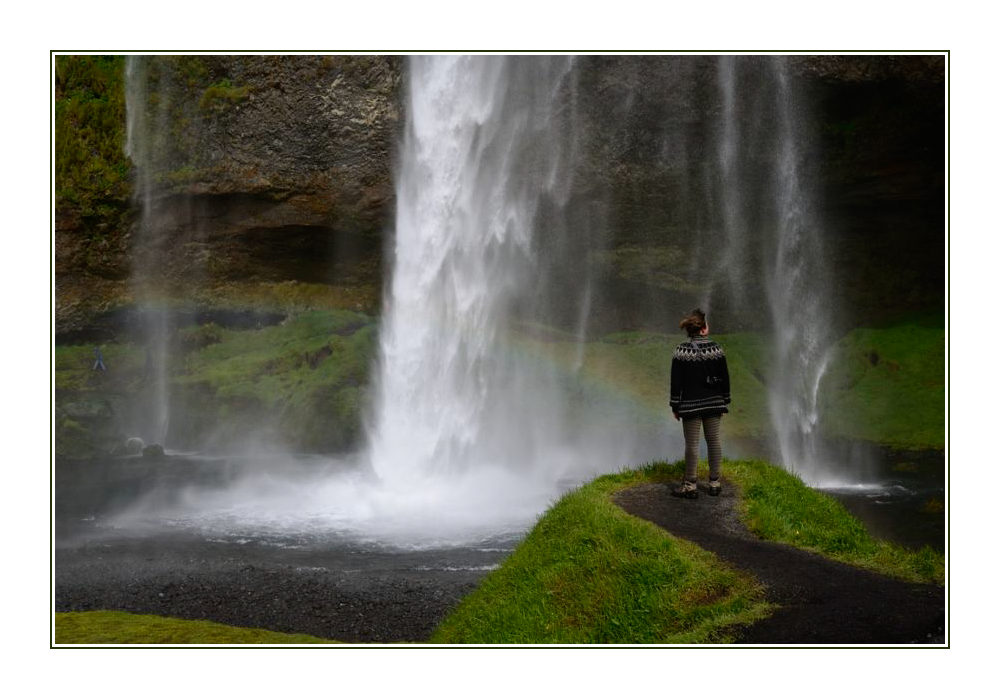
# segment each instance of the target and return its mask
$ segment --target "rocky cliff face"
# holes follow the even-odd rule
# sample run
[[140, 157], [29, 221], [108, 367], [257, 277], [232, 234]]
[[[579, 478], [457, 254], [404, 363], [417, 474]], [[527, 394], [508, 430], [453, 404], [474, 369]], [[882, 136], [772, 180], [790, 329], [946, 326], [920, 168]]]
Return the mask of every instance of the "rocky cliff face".
[[[829, 238], [830, 265], [846, 325], [884, 321], [905, 312], [940, 307], [943, 302], [944, 268], [941, 251], [944, 240], [944, 59], [939, 56], [796, 56], [787, 58], [789, 86], [810, 136], [803, 144], [806, 182]], [[609, 295], [607, 325], [674, 327], [674, 309], [697, 302], [708, 267], [703, 250], [721, 246], [720, 233], [724, 193], [719, 186], [719, 132], [723, 109], [719, 61], [714, 57], [615, 57], [589, 57], [580, 61], [580, 92], [587, 123], [587, 161], [582, 177], [593, 189], [585, 198], [605, 197], [611, 243], [605, 256]], [[749, 193], [774, 165], [767, 152], [776, 148], [769, 131], [777, 128], [776, 115], [769, 112], [764, 97], [768, 57], [737, 58], [739, 78], [733, 100], [743, 107], [744, 135], [739, 156], [746, 165], [739, 179]], [[744, 310], [739, 317], [722, 317], [724, 327], [759, 326], [767, 321]], [[743, 221], [751, 236], [764, 234], [753, 221]]]
[[[142, 117], [132, 129], [144, 129], [149, 152], [123, 181], [136, 184], [139, 164], [155, 184], [146, 208], [158, 224], [143, 245], [155, 251], [155, 280], [165, 296], [214, 307], [293, 303], [331, 305], [375, 312], [382, 276], [382, 241], [392, 222], [393, 158], [402, 123], [402, 56], [166, 56], [146, 59]], [[713, 126], [721, 108], [715, 57], [594, 56], [577, 58], [575, 91], [583, 128], [575, 204], [592, 219], [595, 202], [600, 202], [604, 251], [592, 261], [609, 289], [596, 313], [606, 328], [667, 323], [658, 309], [686, 304], [697, 297], [698, 281], [689, 240], [718, 225], [718, 203], [711, 194]], [[942, 57], [794, 56], [789, 69], [817, 127], [810, 157], [821, 163], [823, 188], [818, 194], [826, 221], [839, 237], [833, 261], [850, 312], [876, 316], [940, 303], [942, 285], [944, 65]], [[85, 330], [107, 310], [129, 305], [133, 292], [128, 282], [139, 234], [135, 200], [120, 194], [83, 213], [71, 190], [57, 185], [56, 248], [56, 332], [66, 339]], [[74, 75], [64, 69], [63, 97]]]
[[[306, 56], [193, 56], [144, 58], [137, 68], [144, 89], [132, 97], [132, 169], [133, 199], [119, 198], [111, 208], [130, 207], [133, 213], [109, 230], [79, 216], [70, 197], [57, 198], [56, 259], [57, 292], [56, 335], [78, 332], [109, 308], [129, 303], [133, 291], [127, 283], [139, 239], [155, 259], [143, 267], [165, 297], [192, 299], [209, 306], [251, 304], [262, 298], [277, 302], [304, 294], [288, 285], [315, 285], [311, 295], [329, 303], [372, 309], [379, 286], [381, 237], [392, 206], [391, 162], [401, 118], [398, 97], [402, 59], [392, 57]], [[145, 182], [147, 229], [141, 233], [136, 192]]]

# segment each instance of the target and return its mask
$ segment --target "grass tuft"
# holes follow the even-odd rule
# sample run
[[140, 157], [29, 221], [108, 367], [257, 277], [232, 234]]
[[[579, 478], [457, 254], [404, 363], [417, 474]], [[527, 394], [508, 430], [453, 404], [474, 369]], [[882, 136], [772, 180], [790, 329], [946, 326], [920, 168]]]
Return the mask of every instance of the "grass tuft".
[[55, 614], [55, 644], [62, 644], [224, 644], [228, 645], [245, 644], [328, 644], [337, 642], [304, 634], [288, 634], [261, 629], [237, 627], [201, 620], [187, 620], [156, 616], [107, 611], [64, 612]]

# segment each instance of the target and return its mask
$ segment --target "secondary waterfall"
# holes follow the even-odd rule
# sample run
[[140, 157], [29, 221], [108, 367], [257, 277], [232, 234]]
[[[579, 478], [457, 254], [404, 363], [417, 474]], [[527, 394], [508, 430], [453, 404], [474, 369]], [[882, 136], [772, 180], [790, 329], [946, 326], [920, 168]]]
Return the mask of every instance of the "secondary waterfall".
[[832, 298], [828, 284], [821, 224], [814, 210], [814, 194], [807, 183], [802, 154], [803, 127], [798, 104], [792, 92], [785, 62], [776, 58], [771, 63], [776, 89], [778, 142], [775, 195], [777, 216], [776, 241], [769, 273], [768, 293], [774, 329], [775, 365], [769, 395], [769, 406], [784, 464], [814, 485], [825, 478], [827, 468], [819, 448], [817, 429], [820, 416], [818, 406], [819, 389], [833, 348], [830, 333], [830, 306]]
[[169, 311], [162, 300], [162, 290], [155, 282], [156, 272], [166, 251], [158, 239], [158, 219], [156, 211], [156, 184], [153, 174], [154, 140], [167, 134], [168, 103], [166, 95], [160, 92], [157, 109], [150, 110], [147, 89], [148, 79], [146, 61], [142, 56], [129, 56], [126, 60], [126, 109], [127, 115], [125, 152], [137, 169], [133, 197], [140, 215], [135, 229], [136, 239], [132, 242], [133, 262], [130, 281], [131, 292], [138, 315], [139, 332], [145, 353], [144, 384], [145, 399], [139, 407], [134, 428], [145, 441], [164, 445], [169, 427], [169, 400], [167, 374]]
[[829, 476], [818, 441], [819, 391], [830, 357], [832, 304], [821, 222], [815, 211], [815, 174], [808, 161], [809, 135], [801, 96], [795, 94], [785, 57], [759, 58], [721, 57], [717, 69], [721, 115], [715, 134], [721, 249], [714, 273], [712, 289], [725, 284], [730, 313], [747, 318], [766, 308], [771, 326], [772, 365], [767, 378], [768, 405], [780, 463], [815, 485]]
[[[558, 477], [561, 466], [581, 461], [582, 446], [574, 443], [572, 459], [564, 453], [570, 443], [555, 370], [525, 350], [515, 326], [541, 319], [548, 291], [536, 231], [542, 208], [559, 210], [568, 200], [574, 150], [569, 57], [413, 57], [409, 63], [406, 111], [408, 120], [398, 171], [394, 266], [384, 309], [375, 413], [370, 435], [372, 467], [384, 481], [397, 483], [495, 469], [537, 477]], [[584, 273], [576, 290], [584, 316], [590, 293]]]

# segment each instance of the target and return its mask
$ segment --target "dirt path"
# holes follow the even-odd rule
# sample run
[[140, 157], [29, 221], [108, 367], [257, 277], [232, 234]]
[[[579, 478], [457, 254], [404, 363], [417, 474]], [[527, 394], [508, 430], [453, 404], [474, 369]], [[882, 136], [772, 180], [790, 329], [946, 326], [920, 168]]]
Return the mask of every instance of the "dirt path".
[[944, 590], [940, 587], [902, 582], [829, 560], [787, 545], [761, 541], [748, 532], [736, 515], [734, 489], [725, 482], [722, 497], [708, 497], [704, 491], [696, 501], [670, 497], [668, 484], [646, 484], [623, 491], [615, 496], [615, 502], [627, 512], [655, 523], [672, 533], [716, 554], [722, 560], [753, 575], [766, 586], [768, 600], [781, 606], [772, 616], [746, 629], [736, 642], [747, 644], [936, 644], [944, 642], [945, 606]]

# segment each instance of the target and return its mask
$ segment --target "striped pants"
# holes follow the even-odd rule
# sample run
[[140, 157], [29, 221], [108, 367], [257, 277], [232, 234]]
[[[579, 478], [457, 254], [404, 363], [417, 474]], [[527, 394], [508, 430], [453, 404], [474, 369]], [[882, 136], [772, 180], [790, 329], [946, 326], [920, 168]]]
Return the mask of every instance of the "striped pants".
[[697, 482], [697, 467], [700, 437], [703, 425], [708, 452], [709, 472], [710, 480], [718, 480], [720, 476], [722, 452], [720, 434], [721, 415], [702, 417], [688, 417], [682, 418], [683, 429], [685, 438], [685, 480], [692, 482]]

